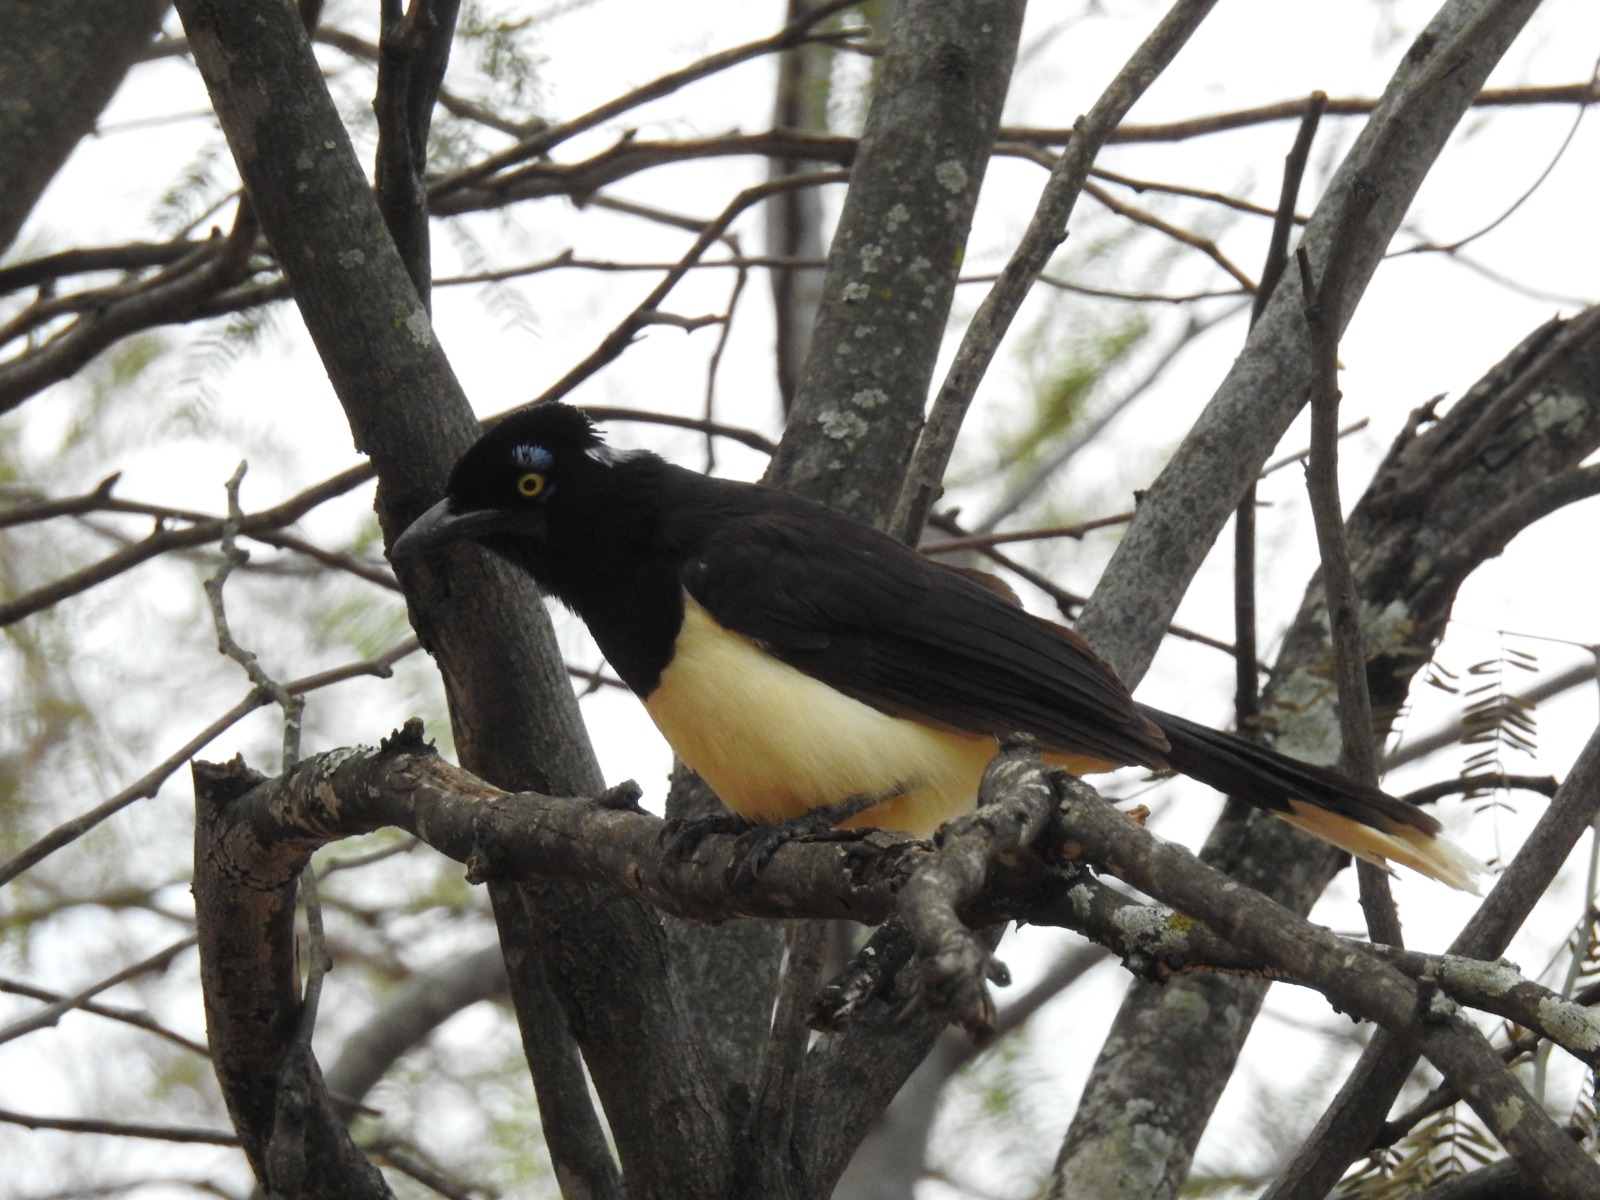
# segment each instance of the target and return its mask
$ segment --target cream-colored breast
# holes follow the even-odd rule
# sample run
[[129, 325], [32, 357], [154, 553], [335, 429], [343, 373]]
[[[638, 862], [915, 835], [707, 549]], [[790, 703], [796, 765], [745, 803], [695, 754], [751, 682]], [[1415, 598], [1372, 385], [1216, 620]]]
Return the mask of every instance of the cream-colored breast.
[[774, 658], [746, 638], [720, 627], [698, 603], [686, 595], [684, 621], [673, 658], [645, 703], [652, 719], [680, 758], [702, 776], [730, 809], [752, 820], [771, 822], [856, 797], [897, 794], [849, 823], [925, 834], [974, 805], [980, 776], [996, 749], [995, 738], [948, 732], [889, 715], [844, 695]]

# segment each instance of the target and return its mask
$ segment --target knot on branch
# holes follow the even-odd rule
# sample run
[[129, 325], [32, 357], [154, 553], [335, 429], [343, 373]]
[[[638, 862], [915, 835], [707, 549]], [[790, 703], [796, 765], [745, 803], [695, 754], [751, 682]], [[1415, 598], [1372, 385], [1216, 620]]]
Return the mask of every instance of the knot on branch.
[[247, 766], [241, 754], [226, 763], [212, 763], [196, 759], [190, 766], [197, 799], [206, 804], [221, 805], [240, 798], [267, 780], [266, 776]]
[[401, 727], [379, 742], [379, 752], [381, 756], [398, 756], [408, 754], [437, 755], [437, 748], [425, 738], [423, 721], [417, 717], [411, 717], [406, 720]]

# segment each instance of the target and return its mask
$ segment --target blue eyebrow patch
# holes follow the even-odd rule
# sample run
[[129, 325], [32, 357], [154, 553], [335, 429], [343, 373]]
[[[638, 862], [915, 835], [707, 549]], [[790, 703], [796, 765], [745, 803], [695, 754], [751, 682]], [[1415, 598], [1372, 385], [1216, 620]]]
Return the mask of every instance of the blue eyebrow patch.
[[553, 456], [545, 447], [529, 444], [522, 444], [514, 447], [511, 454], [513, 463], [519, 467], [545, 471], [553, 464]]

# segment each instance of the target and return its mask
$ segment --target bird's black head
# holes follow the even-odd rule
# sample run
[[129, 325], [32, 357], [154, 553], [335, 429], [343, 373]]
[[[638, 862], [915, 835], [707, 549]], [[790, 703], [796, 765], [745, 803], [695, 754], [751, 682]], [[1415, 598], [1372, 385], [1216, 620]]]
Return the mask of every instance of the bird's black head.
[[608, 504], [618, 466], [654, 456], [635, 451], [619, 451], [608, 448], [583, 412], [558, 402], [546, 402], [513, 412], [490, 427], [456, 464], [449, 477], [445, 498], [419, 517], [397, 538], [390, 551], [391, 558], [413, 556], [462, 540], [476, 541], [539, 576], [550, 542], [566, 542], [592, 525]]

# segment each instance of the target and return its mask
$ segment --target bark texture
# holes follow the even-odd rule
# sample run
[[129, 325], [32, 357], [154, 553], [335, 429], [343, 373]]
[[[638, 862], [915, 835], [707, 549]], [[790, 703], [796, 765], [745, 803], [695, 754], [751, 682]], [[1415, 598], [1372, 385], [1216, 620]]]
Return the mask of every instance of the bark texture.
[[43, 191], [81, 139], [92, 131], [97, 119], [144, 48], [158, 32], [171, 0], [5, 0], [0, 10], [0, 142], [0, 255], [9, 247]]
[[917, 436], [965, 245], [1013, 66], [1024, 5], [1017, 0], [905, 0], [898, 4], [841, 219], [829, 255], [821, 308], [786, 436], [767, 479], [881, 525], [892, 510]]

